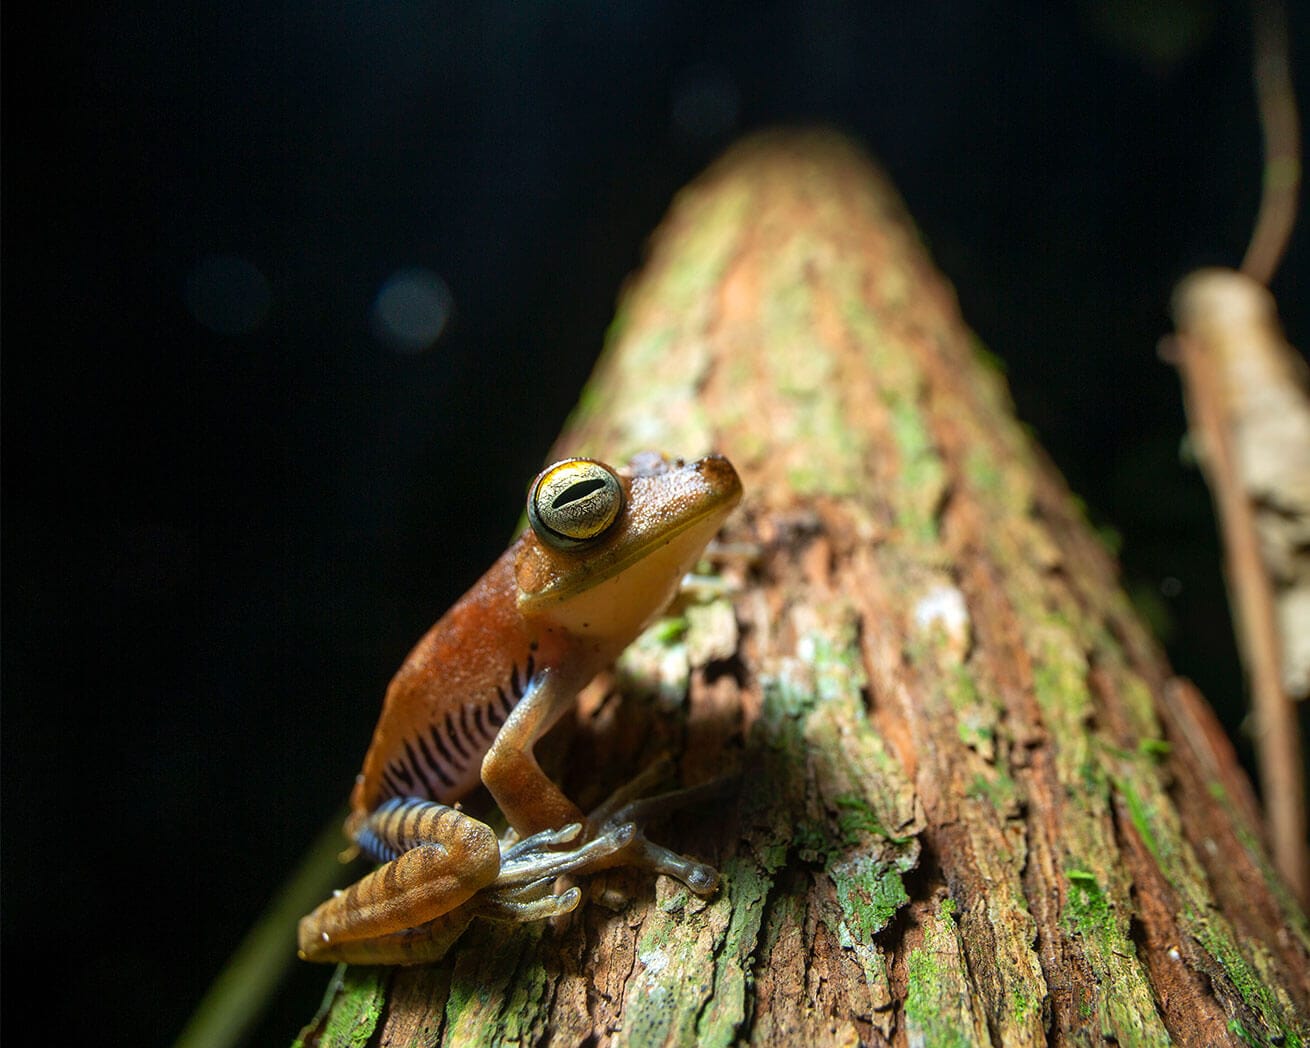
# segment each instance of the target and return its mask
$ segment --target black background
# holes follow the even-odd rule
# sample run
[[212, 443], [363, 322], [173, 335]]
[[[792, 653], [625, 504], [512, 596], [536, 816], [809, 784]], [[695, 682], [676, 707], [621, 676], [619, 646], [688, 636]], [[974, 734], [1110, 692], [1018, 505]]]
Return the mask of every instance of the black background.
[[[1245, 6], [1204, 0], [890, 3], [502, 3], [143, 4], [126, 11], [5, 4], [3, 203], [3, 938], [7, 1028], [53, 1006], [77, 1043], [166, 1044], [254, 917], [349, 790], [387, 679], [414, 639], [505, 545], [524, 490], [591, 368], [617, 292], [674, 193], [740, 133], [780, 123], [829, 123], [855, 134], [890, 170], [981, 338], [1006, 362], [1019, 410], [1102, 524], [1122, 535], [1126, 581], [1156, 621], [1178, 671], [1196, 678], [1237, 735], [1242, 703], [1206, 490], [1178, 453], [1183, 424], [1175, 374], [1155, 357], [1172, 282], [1199, 263], [1236, 264], [1252, 227], [1261, 177]], [[374, 333], [369, 314], [382, 283], [404, 267], [426, 267], [449, 284], [454, 312], [441, 338], [424, 354], [399, 353]], [[268, 312], [250, 331], [222, 334], [186, 294], [210, 256], [237, 256], [263, 275]], [[1274, 283], [1291, 339], [1310, 345], [1304, 232]], [[285, 1044], [312, 1011], [328, 971], [301, 966], [291, 993], [258, 1040]], [[19, 972], [46, 980], [49, 998], [14, 993]], [[1301, 4], [1293, 44], [1307, 40]]]

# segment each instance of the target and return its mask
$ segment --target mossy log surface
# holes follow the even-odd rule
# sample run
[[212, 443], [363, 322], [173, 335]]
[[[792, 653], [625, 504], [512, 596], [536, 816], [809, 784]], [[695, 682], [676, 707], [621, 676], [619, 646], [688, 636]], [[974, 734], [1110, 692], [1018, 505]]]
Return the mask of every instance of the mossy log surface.
[[660, 752], [673, 752], [689, 785], [738, 771], [739, 792], [650, 828], [652, 838], [719, 865], [725, 886], [708, 902], [635, 870], [588, 878], [581, 909], [560, 926], [475, 924], [443, 963], [426, 968], [341, 970], [325, 1010], [300, 1036], [305, 1045], [622, 1044], [1303, 1044], [1310, 1033], [1310, 941], [1305, 920], [1271, 870], [1247, 784], [1205, 702], [1171, 670], [1119, 587], [1115, 566], [1056, 472], [1015, 420], [1003, 378], [962, 321], [951, 289], [934, 269], [891, 185], [855, 148], [832, 134], [782, 132], [745, 141], [678, 197], [620, 305], [602, 360], [554, 451], [619, 460], [648, 447], [692, 457], [717, 448], [738, 465], [747, 495], [722, 536], [721, 589], [650, 632], [584, 694], [558, 745], [557, 777], [585, 809]]

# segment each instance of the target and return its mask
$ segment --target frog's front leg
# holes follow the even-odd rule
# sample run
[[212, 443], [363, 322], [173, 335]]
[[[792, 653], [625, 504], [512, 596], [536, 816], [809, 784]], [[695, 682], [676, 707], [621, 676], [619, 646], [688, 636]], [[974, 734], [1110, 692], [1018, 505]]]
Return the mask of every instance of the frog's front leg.
[[[541, 770], [532, 751], [535, 744], [577, 697], [578, 684], [547, 668], [536, 675], [498, 733], [482, 764], [482, 779], [512, 828], [521, 833], [535, 833], [581, 820], [580, 811]], [[585, 820], [588, 840], [606, 843], [605, 853], [588, 862], [573, 861], [571, 870], [580, 873], [622, 865], [638, 866], [675, 877], [699, 895], [713, 894], [720, 879], [715, 869], [650, 842], [633, 825], [691, 801], [703, 791], [684, 791], [629, 804], [662, 771], [650, 768]], [[627, 835], [627, 842], [618, 842], [619, 835]]]
[[584, 821], [583, 815], [541, 769], [533, 752], [534, 746], [572, 704], [581, 685], [561, 670], [545, 668], [537, 672], [497, 733], [481, 764], [481, 778], [512, 828], [523, 837]]

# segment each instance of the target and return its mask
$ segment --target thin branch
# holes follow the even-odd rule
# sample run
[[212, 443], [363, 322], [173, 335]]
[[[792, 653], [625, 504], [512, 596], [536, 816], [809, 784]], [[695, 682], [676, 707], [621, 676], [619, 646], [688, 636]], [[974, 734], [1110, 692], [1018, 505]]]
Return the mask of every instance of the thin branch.
[[348, 878], [348, 868], [339, 861], [343, 843], [341, 828], [345, 815], [344, 809], [337, 813], [306, 852], [302, 860], [249, 932], [205, 995], [175, 1044], [175, 1048], [230, 1048], [243, 1042], [260, 1018], [294, 962], [295, 927], [300, 916]]
[[1255, 724], [1254, 741], [1275, 864], [1303, 904], [1308, 901], [1305, 794], [1297, 719], [1286, 688], [1274, 582], [1262, 549], [1252, 478], [1242, 469], [1251, 459], [1238, 446], [1244, 421], [1236, 404], [1250, 400], [1253, 377], [1263, 375], [1265, 358], [1281, 350], [1268, 344], [1273, 310], [1264, 287], [1277, 269], [1295, 222], [1300, 175], [1300, 147], [1297, 108], [1289, 72], [1286, 13], [1281, 0], [1253, 0], [1253, 77], [1265, 147], [1263, 194], [1255, 226], [1240, 275], [1225, 270], [1196, 273], [1184, 280], [1175, 293], [1174, 310], [1178, 333], [1169, 350], [1184, 382], [1187, 413], [1218, 513], [1240, 648], [1250, 677]]
[[1253, 74], [1260, 120], [1265, 142], [1265, 157], [1262, 198], [1253, 234], [1241, 266], [1241, 271], [1264, 285], [1270, 282], [1285, 251], [1296, 218], [1301, 172], [1299, 124], [1295, 95], [1289, 70], [1286, 13], [1280, 0], [1253, 0], [1254, 57]]
[[1236, 616], [1236, 627], [1250, 677], [1255, 721], [1254, 740], [1275, 865], [1303, 904], [1307, 898], [1306, 811], [1297, 717], [1282, 681], [1282, 659], [1272, 582], [1262, 558], [1253, 505], [1243, 483], [1231, 440], [1219, 351], [1205, 339], [1212, 329], [1197, 320], [1215, 305], [1198, 300], [1212, 285], [1192, 279], [1183, 285], [1176, 310], [1180, 332], [1174, 341], [1177, 365], [1184, 383], [1188, 417], [1200, 445], [1200, 459], [1217, 507]]

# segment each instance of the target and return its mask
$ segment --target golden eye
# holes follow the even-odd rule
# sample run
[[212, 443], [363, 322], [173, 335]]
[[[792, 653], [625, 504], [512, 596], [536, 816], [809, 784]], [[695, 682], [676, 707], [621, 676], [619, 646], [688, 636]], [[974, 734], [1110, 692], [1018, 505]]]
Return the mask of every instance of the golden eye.
[[558, 549], [575, 548], [601, 536], [617, 519], [623, 503], [622, 487], [615, 473], [602, 463], [587, 459], [568, 459], [547, 467], [534, 482], [528, 495], [527, 512], [530, 525], [541, 540]]

